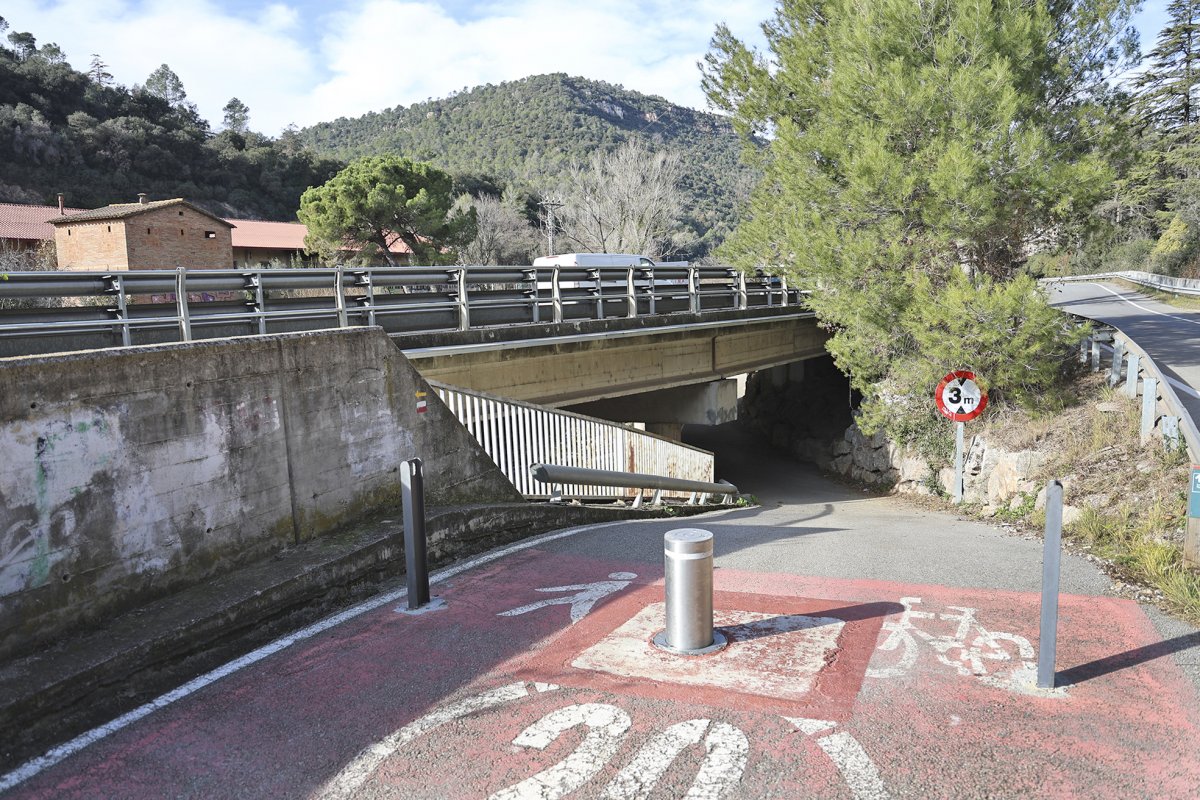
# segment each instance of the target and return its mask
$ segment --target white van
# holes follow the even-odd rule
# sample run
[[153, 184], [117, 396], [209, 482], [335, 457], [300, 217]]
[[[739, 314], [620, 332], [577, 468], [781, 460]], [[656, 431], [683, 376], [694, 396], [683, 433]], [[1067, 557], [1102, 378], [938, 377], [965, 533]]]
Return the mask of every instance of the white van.
[[654, 267], [656, 262], [646, 257], [633, 254], [609, 253], [569, 253], [550, 256], [539, 257], [534, 259], [532, 266], [537, 267], [612, 267], [635, 266]]

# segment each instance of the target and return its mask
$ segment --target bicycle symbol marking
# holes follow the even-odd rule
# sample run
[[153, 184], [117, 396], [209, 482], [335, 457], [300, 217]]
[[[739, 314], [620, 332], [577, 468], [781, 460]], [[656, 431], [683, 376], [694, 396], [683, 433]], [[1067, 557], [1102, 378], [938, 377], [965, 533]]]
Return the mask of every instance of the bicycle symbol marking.
[[[905, 608], [899, 619], [886, 621], [882, 627], [889, 635], [877, 648], [877, 652], [899, 652], [899, 659], [893, 665], [867, 668], [866, 676], [873, 678], [893, 678], [907, 675], [916, 664], [923, 644], [934, 651], [939, 662], [965, 677], [976, 677], [988, 685], [1009, 691], [1028, 692], [1035, 686], [1037, 670], [1035, 650], [1028, 639], [1016, 634], [987, 630], [977, 619], [977, 608], [947, 606], [949, 614], [915, 609], [923, 601], [918, 597], [901, 597], [900, 602]], [[936, 635], [918, 627], [914, 620], [932, 620], [956, 624], [952, 633]]]

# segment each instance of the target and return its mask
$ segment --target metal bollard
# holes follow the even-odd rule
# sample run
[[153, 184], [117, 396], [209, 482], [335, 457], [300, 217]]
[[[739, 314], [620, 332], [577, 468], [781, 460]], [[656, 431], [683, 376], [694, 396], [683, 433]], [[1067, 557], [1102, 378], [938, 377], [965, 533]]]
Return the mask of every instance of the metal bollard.
[[1060, 576], [1063, 491], [1062, 483], [1056, 479], [1048, 485], [1045, 509], [1046, 517], [1043, 558], [1043, 568], [1037, 684], [1038, 688], [1049, 689], [1054, 688]]
[[430, 602], [430, 594], [428, 573], [422, 462], [417, 458], [401, 463], [401, 482], [406, 566], [407, 600], [409, 610], [414, 610]]
[[654, 637], [654, 643], [661, 648], [678, 654], [697, 655], [712, 652], [725, 646], [727, 639], [713, 628], [713, 534], [709, 531], [688, 528], [669, 531], [664, 537], [665, 603], [666, 629]]
[[1091, 372], [1100, 372], [1100, 363], [1101, 359], [1100, 352], [1100, 340], [1093, 338], [1091, 341], [1091, 352], [1090, 356], [1091, 364]]
[[1147, 442], [1152, 434], [1157, 420], [1158, 383], [1156, 378], [1147, 376], [1143, 380], [1143, 398], [1141, 419], [1140, 436], [1142, 443]]
[[1114, 341], [1113, 348], [1113, 358], [1108, 382], [1110, 386], [1115, 386], [1120, 382], [1126, 347], [1125, 342], [1119, 339]]
[[1126, 373], [1126, 380], [1124, 389], [1127, 397], [1132, 398], [1136, 398], [1140, 369], [1140, 355], [1133, 353], [1129, 353], [1127, 358], [1128, 362]]

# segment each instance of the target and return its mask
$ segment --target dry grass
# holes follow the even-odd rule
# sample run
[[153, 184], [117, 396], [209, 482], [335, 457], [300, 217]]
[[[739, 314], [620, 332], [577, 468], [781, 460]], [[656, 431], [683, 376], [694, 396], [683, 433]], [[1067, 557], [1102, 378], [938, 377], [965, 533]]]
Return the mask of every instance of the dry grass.
[[[1039, 480], [1061, 479], [1064, 483], [1066, 503], [1080, 510], [1078, 517], [1066, 528], [1067, 541], [1102, 560], [1113, 578], [1158, 590], [1161, 605], [1191, 620], [1200, 622], [1200, 572], [1186, 568], [1182, 562], [1182, 543], [1186, 520], [1186, 493], [1191, 476], [1184, 451], [1168, 451], [1156, 436], [1143, 446], [1139, 436], [1140, 403], [1107, 387], [1101, 375], [1089, 375], [1077, 382], [1078, 402], [1050, 418], [1038, 418], [1012, 409], [993, 416], [986, 430], [987, 439], [1007, 449], [1036, 449], [1049, 455]], [[1045, 514], [1027, 502], [1005, 515], [1031, 528], [1044, 529]]]

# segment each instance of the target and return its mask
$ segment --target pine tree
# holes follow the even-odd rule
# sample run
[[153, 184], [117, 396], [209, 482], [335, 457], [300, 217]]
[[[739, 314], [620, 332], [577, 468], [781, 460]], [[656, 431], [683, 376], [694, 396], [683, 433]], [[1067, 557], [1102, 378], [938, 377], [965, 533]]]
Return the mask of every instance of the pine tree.
[[164, 63], [149, 75], [143, 88], [147, 93], [161, 98], [173, 107], [178, 108], [185, 104], [187, 96], [180, 78], [168, 65]]
[[912, 312], [967, 275], [978, 289], [982, 307], [1001, 286], [978, 278], [1009, 279], [1018, 273], [1032, 243], [1044, 241], [1098, 200], [1111, 178], [1104, 154], [1090, 149], [1109, 121], [1100, 99], [1108, 90], [1102, 77], [1122, 53], [1106, 44], [1121, 37], [1133, 2], [1101, 0], [1044, 4], [1013, 0], [976, 3], [953, 0], [787, 0], [764, 27], [770, 54], [754, 53], [722, 27], [705, 62], [705, 88], [712, 104], [729, 112], [743, 135], [767, 134], [772, 138], [746, 216], [719, 253], [744, 269], [761, 267], [788, 272], [803, 286], [816, 289], [811, 306], [835, 333], [828, 347], [865, 398], [874, 422], [888, 423], [896, 407], [920, 402], [948, 364], [936, 364], [919, 336], [930, 318]]
[[223, 107], [224, 116], [223, 121], [224, 129], [237, 133], [244, 133], [248, 130], [249, 110], [248, 106], [234, 96]]
[[1168, 7], [1169, 22], [1159, 34], [1156, 46], [1147, 56], [1149, 64], [1137, 81], [1138, 103], [1144, 123], [1166, 133], [1172, 134], [1186, 130], [1200, 119], [1200, 106], [1197, 102], [1197, 87], [1200, 82], [1200, 0], [1173, 0]]
[[113, 76], [108, 70], [108, 65], [101, 58], [99, 54], [93, 53], [91, 57], [90, 65], [87, 73], [90, 79], [99, 86], [109, 86], [113, 81]]

